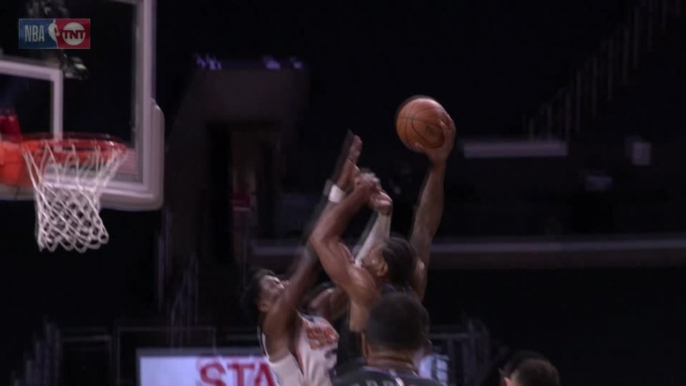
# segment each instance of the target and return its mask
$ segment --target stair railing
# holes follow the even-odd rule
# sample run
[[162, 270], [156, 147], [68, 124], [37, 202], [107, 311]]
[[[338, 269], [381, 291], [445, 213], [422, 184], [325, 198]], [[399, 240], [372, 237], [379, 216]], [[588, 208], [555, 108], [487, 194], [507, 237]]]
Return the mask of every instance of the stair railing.
[[182, 280], [173, 299], [170, 311], [170, 326], [174, 332], [171, 337], [170, 347], [182, 347], [191, 341], [190, 330], [186, 328], [198, 325], [198, 302], [199, 298], [198, 267], [198, 258], [194, 253], [189, 260], [189, 264], [184, 271]]
[[46, 321], [44, 324], [44, 330], [41, 336], [34, 337], [31, 350], [24, 352], [24, 361], [21, 376], [14, 373], [12, 377], [12, 386], [59, 386], [61, 381], [62, 357], [62, 344], [60, 332], [55, 325]]

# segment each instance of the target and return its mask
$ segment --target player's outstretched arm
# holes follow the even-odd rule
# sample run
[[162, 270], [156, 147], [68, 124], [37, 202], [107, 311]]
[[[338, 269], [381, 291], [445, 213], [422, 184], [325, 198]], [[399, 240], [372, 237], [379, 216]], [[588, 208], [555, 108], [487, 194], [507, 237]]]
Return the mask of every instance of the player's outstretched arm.
[[369, 174], [364, 174], [357, 179], [355, 188], [351, 194], [344, 199], [341, 203], [324, 214], [314, 229], [310, 238], [310, 243], [318, 256], [325, 270], [334, 283], [346, 292], [352, 302], [359, 304], [372, 304], [376, 296], [375, 283], [367, 271], [354, 265], [353, 258], [349, 250], [341, 240], [341, 236], [354, 214], [358, 212], [364, 205], [368, 203], [372, 195], [378, 188], [378, 182], [374, 176]]
[[[390, 234], [390, 230], [392, 210], [392, 204], [390, 198], [386, 195], [380, 192], [378, 196], [386, 201], [372, 208], [377, 212], [369, 230], [360, 238], [360, 246], [353, 249], [354, 259], [355, 265], [360, 266], [360, 260], [370, 253], [373, 248], [386, 240]], [[349, 298], [346, 292], [341, 289], [341, 287], [336, 286], [325, 291], [312, 300], [310, 307], [314, 312], [330, 321], [334, 321], [343, 316], [348, 308]]]
[[305, 292], [315, 284], [319, 265], [317, 257], [312, 252], [310, 248], [305, 248], [294, 273], [286, 285], [284, 290], [276, 302], [265, 316], [262, 326], [262, 331], [266, 337], [267, 351], [271, 360], [276, 361], [289, 354], [292, 334], [295, 329], [297, 321], [297, 311]]
[[[290, 342], [297, 318], [297, 312], [306, 293], [315, 283], [319, 269], [319, 261], [309, 245], [305, 246], [302, 254], [295, 264], [287, 286], [277, 302], [266, 316], [262, 326], [263, 331], [268, 338], [268, 350], [272, 360], [278, 360], [280, 356], [288, 354], [290, 346]], [[360, 154], [362, 144], [360, 138], [350, 133], [345, 143], [341, 156], [342, 160], [334, 173], [335, 186], [343, 191], [349, 189], [355, 176], [356, 164]], [[336, 200], [331, 200], [331, 195], [321, 210], [322, 215], [326, 213], [336, 204]]]
[[427, 272], [430, 259], [431, 244], [440, 224], [443, 212], [444, 194], [444, 181], [447, 159], [453, 148], [455, 137], [455, 128], [452, 119], [449, 124], [442, 127], [445, 135], [445, 143], [437, 149], [422, 149], [429, 159], [431, 164], [428, 175], [420, 196], [419, 205], [415, 215], [410, 241], [420, 260], [417, 265], [413, 282], [413, 286], [419, 297], [423, 299], [427, 280]]
[[[360, 238], [360, 246], [353, 249], [354, 259], [355, 265], [360, 266], [360, 260], [370, 253], [373, 248], [386, 240], [390, 236], [391, 214], [391, 202], [388, 196], [383, 196], [387, 198], [387, 210], [378, 210], [382, 208], [374, 208], [377, 212], [369, 230]], [[334, 321], [343, 316], [348, 308], [349, 298], [346, 292], [341, 289], [341, 287], [336, 286], [325, 291], [312, 300], [310, 307], [314, 312], [330, 321]]]
[[361, 259], [368, 255], [375, 246], [387, 239], [390, 235], [391, 226], [392, 210], [385, 211], [377, 211], [374, 217], [371, 227], [364, 233], [359, 242], [360, 246], [354, 249], [355, 261], [358, 266], [361, 260]]

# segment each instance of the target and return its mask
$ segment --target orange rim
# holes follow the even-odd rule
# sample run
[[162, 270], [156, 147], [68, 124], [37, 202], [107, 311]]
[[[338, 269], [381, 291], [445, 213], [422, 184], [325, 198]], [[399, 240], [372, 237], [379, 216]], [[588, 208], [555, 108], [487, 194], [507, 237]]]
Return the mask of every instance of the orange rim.
[[6, 138], [0, 141], [0, 183], [11, 186], [22, 187], [32, 185], [29, 175], [24, 154], [28, 153], [35, 158], [40, 158], [47, 148], [52, 152], [57, 162], [62, 162], [75, 153], [80, 161], [87, 162], [96, 150], [106, 161], [114, 156], [119, 155], [126, 151], [126, 145], [120, 140], [112, 136], [96, 134], [63, 134], [61, 139], [55, 139], [53, 134], [42, 134], [33, 134], [15, 138]]
[[24, 136], [21, 142], [22, 151], [29, 153], [34, 157], [38, 157], [48, 148], [54, 155], [59, 163], [68, 157], [76, 153], [79, 159], [83, 161], [88, 160], [93, 152], [97, 151], [107, 160], [113, 156], [126, 151], [126, 145], [120, 140], [114, 137], [108, 135], [90, 134], [73, 134], [64, 134], [62, 139], [56, 139], [50, 134], [28, 135]]

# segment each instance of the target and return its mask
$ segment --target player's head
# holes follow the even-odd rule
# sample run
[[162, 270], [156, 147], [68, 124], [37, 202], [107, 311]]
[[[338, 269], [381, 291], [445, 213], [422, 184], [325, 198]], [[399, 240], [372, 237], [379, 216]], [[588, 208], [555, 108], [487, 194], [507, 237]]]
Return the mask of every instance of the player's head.
[[560, 386], [560, 379], [557, 369], [543, 356], [537, 353], [528, 351], [521, 351], [512, 356], [501, 371], [502, 380], [501, 384], [505, 386]]
[[261, 321], [261, 315], [268, 311], [285, 288], [285, 283], [276, 277], [273, 271], [262, 269], [255, 269], [250, 275], [249, 281], [244, 291], [242, 301], [246, 315], [254, 322], [259, 324]]
[[410, 285], [416, 264], [416, 255], [414, 249], [405, 238], [397, 237], [390, 237], [377, 247], [372, 249], [368, 255], [363, 258], [361, 264], [368, 271], [375, 277], [384, 279], [393, 284], [404, 286], [405, 285]]
[[416, 363], [427, 353], [430, 348], [428, 337], [430, 323], [428, 312], [415, 297], [402, 293], [391, 293], [381, 297], [377, 303], [371, 310], [365, 331], [362, 335], [363, 349], [364, 354], [368, 361], [374, 358], [391, 358], [410, 361]]

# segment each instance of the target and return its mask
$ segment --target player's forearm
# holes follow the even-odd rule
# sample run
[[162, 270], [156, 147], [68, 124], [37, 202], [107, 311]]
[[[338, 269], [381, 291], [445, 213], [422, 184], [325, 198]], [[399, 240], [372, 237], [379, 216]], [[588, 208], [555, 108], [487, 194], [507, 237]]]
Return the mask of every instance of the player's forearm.
[[304, 248], [296, 267], [295, 273], [290, 277], [290, 281], [288, 291], [291, 298], [290, 301], [295, 305], [299, 305], [301, 299], [305, 293], [315, 282], [320, 269], [319, 260], [316, 254], [309, 245]]
[[391, 213], [387, 214], [377, 213], [372, 228], [367, 232], [365, 234], [362, 244], [355, 252], [355, 261], [358, 261], [369, 253], [373, 247], [384, 240], [389, 237], [391, 225]]
[[[309, 238], [313, 229], [324, 214], [328, 212], [331, 208], [335, 206], [336, 202], [331, 201], [328, 193], [329, 191], [328, 186], [325, 190], [325, 195], [317, 206], [317, 208], [313, 217], [305, 228], [303, 237], [305, 241], [303, 248], [303, 256], [307, 253], [314, 254], [312, 251], [305, 250], [312, 247], [309, 244]], [[293, 277], [300, 264], [301, 260], [301, 256], [296, 256], [291, 262], [288, 269], [286, 271], [286, 277]], [[315, 265], [318, 261], [315, 254]]]
[[334, 283], [345, 288], [349, 284], [348, 275], [348, 269], [352, 263], [352, 257], [346, 247], [341, 244], [340, 238], [352, 217], [366, 201], [366, 197], [363, 193], [358, 191], [353, 193], [345, 198], [341, 203], [331, 208], [328, 212], [323, 215], [313, 231], [309, 240], [311, 245], [318, 257], [324, 269]]
[[274, 306], [267, 315], [263, 324], [263, 332], [273, 341], [277, 341], [288, 342], [293, 324], [302, 300], [307, 290], [315, 284], [319, 267], [317, 256], [312, 252], [310, 248], [305, 248], [298, 261], [294, 274], [290, 277], [289, 284]]
[[[310, 243], [306, 242], [301, 254], [294, 259], [288, 271], [290, 282], [288, 287], [273, 311], [270, 319], [271, 323], [265, 323], [263, 327], [265, 331], [277, 336], [280, 334], [289, 334], [288, 329], [284, 328], [287, 324], [291, 322], [307, 290], [315, 284], [320, 267], [320, 263], [317, 254]], [[315, 225], [320, 218], [337, 204], [329, 199], [328, 189], [325, 189], [326, 196], [323, 203], [318, 204], [319, 208], [313, 222]], [[306, 240], [309, 241], [311, 225], [306, 228]]]
[[441, 222], [444, 203], [444, 186], [445, 164], [439, 164], [437, 165], [432, 165], [422, 191], [413, 226], [413, 232], [420, 232], [426, 237], [432, 239], [435, 235]]

